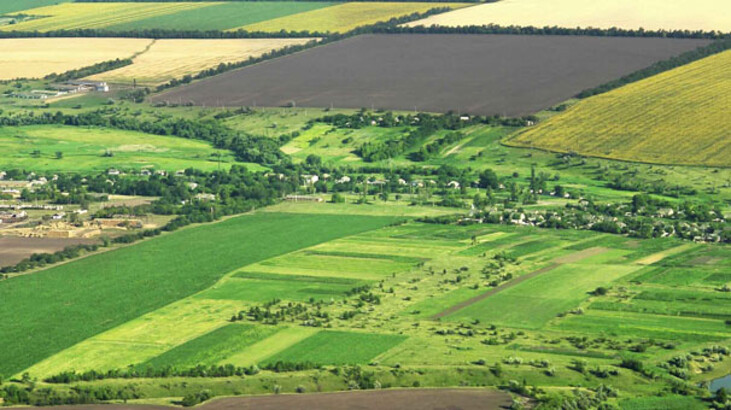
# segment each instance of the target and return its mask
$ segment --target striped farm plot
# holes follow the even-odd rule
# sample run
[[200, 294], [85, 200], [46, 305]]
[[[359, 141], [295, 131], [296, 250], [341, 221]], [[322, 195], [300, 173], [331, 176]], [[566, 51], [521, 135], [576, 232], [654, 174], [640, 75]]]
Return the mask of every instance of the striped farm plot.
[[405, 2], [352, 2], [283, 17], [248, 25], [238, 28], [249, 31], [277, 32], [282, 31], [300, 31], [326, 33], [324, 32], [341, 33], [346, 32], [361, 26], [368, 25], [415, 13], [422, 13], [435, 8], [455, 8], [464, 7], [466, 4], [453, 3]]
[[221, 64], [238, 62], [257, 57], [268, 52], [288, 46], [301, 45], [313, 40], [308, 38], [293, 38], [289, 39], [180, 39], [156, 40], [149, 49], [135, 57], [132, 64], [115, 70], [95, 75], [88, 79], [101, 80], [113, 83], [133, 83], [154, 86], [172, 79], [194, 74], [207, 69], [216, 67]]
[[0, 27], [1, 31], [34, 31], [45, 32], [57, 30], [88, 29], [98, 29], [147, 18], [175, 13], [186, 10], [191, 10], [209, 5], [201, 2], [162, 2], [158, 3], [140, 2], [131, 2], [129, 3], [65, 3], [52, 6], [36, 8], [24, 11], [23, 14], [38, 17], [33, 19], [24, 21], [17, 24]]
[[129, 58], [145, 49], [153, 41], [148, 39], [122, 38], [14, 38], [12, 39], [0, 39], [0, 80], [6, 80], [20, 78], [38, 78], [54, 73], [61, 73], [71, 70], [110, 60]]

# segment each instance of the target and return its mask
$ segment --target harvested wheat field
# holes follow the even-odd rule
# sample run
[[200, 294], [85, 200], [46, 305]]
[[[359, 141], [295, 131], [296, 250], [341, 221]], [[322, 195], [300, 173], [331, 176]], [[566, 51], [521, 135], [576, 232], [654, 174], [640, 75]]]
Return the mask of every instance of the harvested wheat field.
[[149, 3], [142, 2], [122, 3], [66, 3], [58, 5], [37, 8], [23, 11], [23, 14], [40, 17], [13, 25], [1, 26], [0, 31], [36, 31], [45, 32], [54, 30], [87, 29], [96, 29], [135, 21], [152, 17], [165, 15], [187, 10], [205, 7], [211, 3], [193, 2], [171, 2]]
[[448, 7], [453, 8], [462, 7], [466, 4], [454, 3], [432, 3], [428, 2], [411, 3], [375, 2], [370, 3], [360, 2], [352, 2], [274, 19], [244, 26], [240, 28], [249, 31], [278, 32], [282, 30], [289, 31], [328, 32], [339, 33], [346, 32], [361, 26], [368, 25], [415, 13], [423, 13], [431, 9]]
[[495, 24], [501, 25], [580, 27], [637, 29], [642, 28], [649, 30], [695, 30], [731, 32], [731, 3], [727, 0], [625, 0], [599, 1], [572, 0], [502, 0], [495, 3], [489, 3], [434, 16], [407, 24], [411, 26], [425, 25], [460, 26]]
[[580, 102], [566, 111], [517, 136], [508, 143], [520, 146], [529, 146], [562, 152], [574, 151], [584, 155], [643, 162], [669, 164], [703, 165], [727, 167], [731, 166], [731, 137], [728, 115], [731, 110], [731, 51], [727, 51], [606, 93], [594, 96]]
[[90, 79], [106, 81], [116, 83], [131, 83], [134, 79], [140, 85], [157, 85], [171, 79], [194, 74], [206, 69], [213, 68], [223, 63], [229, 63], [241, 61], [260, 56], [265, 53], [288, 46], [302, 44], [312, 40], [308, 38], [293, 38], [289, 39], [186, 39], [156, 40], [148, 50], [134, 58], [134, 64], [90, 77]]
[[95, 38], [24, 38], [20, 39], [0, 39], [0, 80], [5, 80], [19, 78], [37, 78], [53, 73], [60, 73], [71, 70], [118, 58], [128, 58], [143, 50], [152, 40], [144, 39]]

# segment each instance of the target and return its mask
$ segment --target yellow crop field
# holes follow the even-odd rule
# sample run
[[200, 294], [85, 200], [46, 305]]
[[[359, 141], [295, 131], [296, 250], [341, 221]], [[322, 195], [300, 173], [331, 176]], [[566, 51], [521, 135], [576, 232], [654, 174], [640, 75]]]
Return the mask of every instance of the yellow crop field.
[[145, 39], [97, 38], [23, 38], [19, 39], [0, 39], [0, 79], [4, 80], [19, 78], [37, 78], [53, 73], [59, 73], [118, 58], [128, 58], [144, 49], [153, 40]]
[[371, 24], [414, 13], [422, 13], [434, 8], [441, 8], [445, 7], [454, 8], [466, 6], [465, 4], [453, 3], [400, 3], [378, 2], [369, 3], [359, 2], [353, 2], [319, 9], [244, 26], [233, 30], [243, 29], [249, 31], [277, 32], [283, 30], [288, 31], [335, 32], [346, 32], [358, 27]]
[[731, 32], [731, 3], [727, 0], [616, 0], [598, 1], [576, 0], [503, 0], [493, 3], [489, 3], [434, 16], [407, 24], [411, 26], [425, 25], [460, 26], [494, 24], [498, 25], [581, 27], [637, 29], [641, 27], [647, 30], [664, 29], [668, 30], [681, 29]]
[[7, 31], [38, 31], [43, 32], [55, 30], [84, 28], [89, 29], [101, 28], [167, 14], [209, 6], [212, 3], [196, 2], [163, 2], [159, 3], [130, 2], [126, 3], [65, 3], [57, 5], [26, 10], [23, 14], [40, 17], [35, 19], [29, 20], [13, 25], [0, 26], [0, 30]]
[[305, 38], [292, 38], [288, 39], [186, 39], [156, 40], [149, 49], [135, 57], [132, 65], [92, 76], [90, 79], [100, 80], [116, 83], [131, 83], [134, 79], [140, 85], [156, 85], [189, 74], [195, 74], [205, 69], [215, 67], [222, 63], [236, 62], [259, 56], [269, 51], [291, 45], [303, 44], [313, 39]]
[[731, 50], [721, 53], [631, 84], [618, 89], [583, 100], [567, 110], [510, 139], [508, 145], [529, 146], [561, 152], [574, 151], [586, 155], [633, 161], [668, 164], [701, 165], [731, 167], [731, 130], [729, 118], [731, 111]]

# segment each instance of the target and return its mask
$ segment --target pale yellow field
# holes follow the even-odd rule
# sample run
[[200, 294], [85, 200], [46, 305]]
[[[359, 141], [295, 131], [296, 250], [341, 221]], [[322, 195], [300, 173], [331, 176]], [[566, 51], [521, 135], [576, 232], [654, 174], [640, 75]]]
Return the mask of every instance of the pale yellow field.
[[132, 65], [92, 76], [90, 79], [100, 80], [116, 83], [130, 83], [135, 79], [139, 85], [156, 85], [189, 74], [196, 74], [200, 71], [218, 66], [219, 64], [246, 60], [250, 57], [257, 57], [267, 52], [290, 45], [304, 44], [313, 39], [303, 38], [285, 39], [188, 39], [156, 40], [150, 49], [134, 58]]
[[434, 16], [407, 24], [411, 26], [425, 25], [461, 26], [495, 24], [502, 25], [538, 26], [581, 27], [639, 29], [653, 30], [664, 29], [668, 30], [679, 29], [731, 32], [731, 1], [726, 0], [546, 0], [502, 0], [495, 3], [484, 4]]
[[388, 20], [392, 18], [408, 15], [414, 13], [422, 13], [434, 8], [442, 8], [446, 7], [453, 8], [464, 7], [466, 4], [454, 3], [400, 3], [378, 2], [369, 3], [353, 2], [319, 9], [274, 19], [241, 27], [233, 30], [243, 29], [249, 31], [277, 32], [282, 30], [289, 31], [332, 32], [346, 32], [358, 27]]
[[212, 3], [198, 2], [179, 2], [147, 3], [138, 2], [134, 3], [65, 3], [58, 5], [37, 8], [24, 11], [23, 14], [44, 17], [12, 25], [0, 26], [0, 30], [7, 31], [38, 31], [43, 32], [55, 30], [85, 28], [89, 29], [102, 28], [114, 25], [162, 15], [170, 14], [186, 10], [209, 6]]
[[731, 111], [731, 50], [729, 50], [608, 92], [582, 100], [565, 111], [509, 139], [507, 143], [511, 145], [541, 148], [561, 152], [573, 151], [586, 155], [615, 159], [666, 164], [701, 165], [731, 167], [731, 130], [729, 119]]
[[152, 40], [144, 39], [95, 38], [24, 38], [20, 39], [0, 39], [0, 80], [20, 78], [37, 78], [53, 73], [60, 73], [73, 69], [88, 66], [97, 63], [118, 58], [128, 58], [143, 50]]

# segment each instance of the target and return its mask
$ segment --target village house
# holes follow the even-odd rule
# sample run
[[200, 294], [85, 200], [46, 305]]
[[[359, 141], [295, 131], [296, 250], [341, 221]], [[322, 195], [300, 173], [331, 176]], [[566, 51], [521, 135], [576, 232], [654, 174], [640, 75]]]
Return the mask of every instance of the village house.
[[313, 185], [319, 181], [319, 177], [316, 175], [301, 175], [302, 180], [304, 185], [306, 186], [311, 185]]

